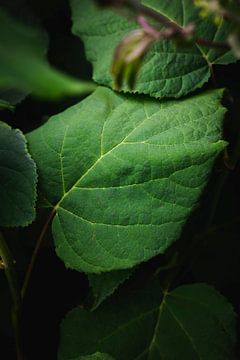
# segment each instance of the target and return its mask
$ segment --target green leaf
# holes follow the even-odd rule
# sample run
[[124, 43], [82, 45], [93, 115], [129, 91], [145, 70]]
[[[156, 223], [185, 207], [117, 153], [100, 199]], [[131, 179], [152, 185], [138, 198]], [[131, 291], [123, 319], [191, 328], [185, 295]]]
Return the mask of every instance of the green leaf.
[[64, 95], [74, 95], [91, 92], [96, 87], [91, 83], [77, 80], [68, 76], [53, 68], [49, 65], [45, 57], [46, 50], [47, 46], [46, 35], [38, 29], [27, 26], [10, 17], [1, 7], [0, 10], [0, 22], [1, 26], [0, 37], [0, 90], [13, 89], [28, 93], [31, 92], [35, 95], [44, 98], [54, 99]]
[[[178, 46], [171, 40], [163, 40], [157, 42], [149, 51], [144, 59], [135, 88], [134, 92], [148, 94], [154, 97], [180, 97], [189, 93], [202, 86], [210, 77], [212, 65], [217, 64], [225, 64], [235, 61], [233, 56], [229, 51], [212, 48], [207, 48], [195, 44], [188, 47]], [[71, 0], [73, 16], [73, 33], [79, 36], [84, 41], [87, 57], [93, 66], [93, 78], [97, 83], [113, 87], [113, 80], [110, 72], [114, 51], [117, 46], [120, 42], [130, 31], [139, 27], [134, 21], [131, 21], [108, 9], [101, 10], [95, 6], [93, 1], [85, 0]], [[197, 31], [197, 36], [212, 41], [226, 41], [229, 33], [229, 25], [222, 22], [218, 27], [213, 24], [212, 20], [208, 18], [200, 19], [198, 14], [198, 10], [193, 4], [192, 0], [172, 0], [170, 6], [168, 0], [147, 0], [142, 2], [151, 8], [164, 15], [181, 26], [185, 26], [191, 23], [196, 23]], [[129, 87], [125, 86], [123, 91], [130, 91]]]
[[78, 307], [71, 311], [62, 322], [61, 329], [61, 337], [59, 355], [59, 360], [64, 360], [81, 355], [85, 355], [97, 351], [106, 352], [119, 360], [149, 359], [154, 360], [164, 359], [205, 360], [234, 360], [235, 328], [235, 315], [232, 307], [225, 298], [212, 288], [203, 284], [197, 284], [181, 286], [170, 292], [162, 292], [158, 283], [154, 282], [146, 289], [125, 291], [106, 302], [98, 310], [91, 312]]
[[29, 94], [28, 92], [22, 92], [17, 90], [9, 89], [11, 88], [2, 90], [1, 88], [0, 93], [0, 98], [14, 108], [15, 108], [15, 106], [23, 101]]
[[0, 122], [0, 205], [0, 226], [26, 226], [34, 220], [35, 216], [36, 189], [37, 177], [35, 164], [27, 150], [25, 136], [17, 129], [12, 129], [4, 123]]
[[88, 276], [89, 284], [92, 290], [94, 297], [94, 303], [92, 309], [93, 310], [95, 310], [104, 300], [115, 292], [118, 287], [128, 279], [132, 274], [134, 270], [135, 269], [132, 269], [128, 270], [122, 270], [95, 275], [96, 274], [89, 274]]
[[180, 235], [183, 227], [193, 209], [197, 205], [199, 197], [206, 183], [215, 158], [224, 147], [226, 142], [220, 141], [225, 110], [220, 103], [222, 91], [214, 91], [180, 101], [162, 102], [148, 98], [129, 97], [117, 94], [106, 88], [98, 88], [94, 94], [75, 106], [52, 118], [45, 124], [28, 135], [30, 151], [37, 164], [40, 182], [39, 187], [41, 193], [50, 206], [55, 207], [57, 213], [53, 223], [53, 232], [57, 253], [67, 266], [88, 273], [95, 273], [130, 268], [166, 250]]
[[83, 356], [81, 356], [70, 360], [115, 360], [112, 357], [107, 354], [104, 354], [102, 353], [97, 352], [91, 355]]

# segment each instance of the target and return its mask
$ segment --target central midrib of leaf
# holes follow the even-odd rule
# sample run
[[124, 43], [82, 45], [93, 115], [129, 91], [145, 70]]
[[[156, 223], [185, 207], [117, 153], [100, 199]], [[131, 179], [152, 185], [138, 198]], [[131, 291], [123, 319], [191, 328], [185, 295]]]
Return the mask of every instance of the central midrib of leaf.
[[153, 329], [152, 339], [148, 347], [145, 349], [135, 358], [132, 360], [140, 360], [142, 356], [148, 354], [148, 358], [151, 354], [151, 352], [154, 346], [158, 346], [156, 342], [158, 328], [160, 324], [163, 307], [165, 303], [165, 300], [168, 294], [166, 291], [163, 295], [163, 297], [160, 305], [152, 309], [140, 314], [140, 315], [132, 319], [118, 327], [112, 332], [101, 338], [97, 341], [97, 345], [99, 345], [105, 341], [108, 340], [114, 335], [123, 330], [123, 329], [128, 327], [135, 322], [140, 320], [140, 319], [145, 317], [156, 312], [156, 319], [157, 317], [156, 323]]
[[[100, 152], [100, 156], [85, 172], [72, 186], [67, 192], [65, 192], [64, 179], [63, 169], [62, 162], [62, 154], [64, 147], [64, 141], [66, 138], [68, 127], [66, 129], [63, 140], [60, 154], [61, 164], [61, 168], [63, 187], [64, 193], [62, 197], [59, 201], [54, 207], [56, 209], [60, 206], [63, 201], [80, 183], [89, 173], [100, 161], [118, 147], [124, 144], [128, 144], [130, 143], [124, 141], [134, 132], [134, 131], [146, 121], [147, 121], [157, 114], [157, 112], [152, 114], [151, 116], [148, 116], [145, 106], [144, 105], [144, 110], [146, 117], [134, 128], [127, 134], [121, 142], [116, 145], [106, 152], [104, 154], [102, 149], [104, 128], [107, 121], [113, 111], [117, 111], [115, 110], [119, 108], [118, 107], [111, 109], [103, 124], [102, 128], [101, 137]], [[122, 106], [125, 104], [123, 103], [122, 103], [118, 106]], [[134, 142], [135, 145], [138, 142]], [[161, 111], [161, 108], [158, 110]], [[143, 142], [146, 143], [148, 142]]]
[[[158, 349], [160, 356], [162, 355], [159, 346], [157, 342], [157, 337], [159, 337], [158, 331], [161, 323], [161, 317], [164, 307], [166, 308], [187, 338], [198, 358], [201, 360], [202, 358], [197, 349], [193, 339], [180, 321], [174, 313], [167, 304], [166, 300], [167, 296], [171, 296], [176, 297], [164, 290], [162, 300], [159, 306], [155, 307], [152, 309], [145, 312], [123, 324], [122, 324], [113, 331], [97, 341], [96, 348], [102, 343], [108, 340], [117, 333], [122, 331], [126, 328], [130, 326], [135, 322], [140, 320], [140, 319], [150, 315], [156, 312], [156, 322], [154, 328], [153, 326], [153, 331], [149, 345], [139, 354], [132, 360], [139, 360], [143, 358], [143, 357], [147, 355], [147, 360], [149, 360], [152, 352], [154, 348]], [[191, 298], [190, 301], [194, 301]], [[205, 304], [202, 304], [205, 308]]]
[[[64, 194], [60, 200], [55, 206], [56, 210], [60, 205], [63, 200], [69, 195], [71, 191], [73, 191], [88, 174], [103, 158], [109, 154], [115, 149], [125, 143], [124, 141], [141, 125], [147, 120], [148, 120], [152, 117], [148, 117], [146, 113], [146, 118], [144, 118], [142, 122], [139, 123], [137, 127], [136, 127], [131, 131], [125, 137], [121, 142], [113, 147], [105, 153], [102, 152], [102, 139], [103, 135], [104, 127], [107, 121], [108, 117], [106, 119], [103, 124], [101, 135], [101, 139], [100, 152], [101, 150], [100, 156], [88, 169], [75, 183], [66, 193], [64, 190]], [[62, 179], [64, 185], [64, 181], [63, 166], [62, 168]], [[65, 139], [66, 138], [67, 128], [66, 130], [64, 138]], [[62, 152], [60, 154], [60, 159], [62, 156]], [[63, 188], [65, 191], [65, 188], [63, 184]], [[62, 147], [62, 151], [63, 151], [63, 145]], [[63, 139], [63, 143], [64, 145], [64, 141]], [[154, 116], [155, 114], [151, 115]], [[116, 109], [117, 108], [113, 109], [116, 110]]]
[[[156, 116], [159, 112], [164, 111], [161, 107], [157, 112], [155, 112], [150, 116], [149, 116], [144, 105], [145, 118], [124, 137], [123, 140], [104, 153], [102, 148], [103, 146], [103, 138], [104, 128], [112, 112], [117, 110], [118, 106], [116, 108], [110, 110], [110, 112], [106, 118], [103, 124], [101, 134], [100, 152], [99, 153], [100, 157], [89, 167], [71, 187], [68, 191], [65, 191], [65, 184], [63, 167], [62, 160], [62, 155], [64, 148], [64, 142], [67, 136], [68, 126], [66, 129], [62, 142], [61, 152], [59, 154], [61, 167], [61, 171], [63, 191], [63, 195], [56, 205], [54, 207], [56, 211], [64, 200], [81, 182], [92, 170], [99, 162], [117, 148], [123, 145], [133, 144], [138, 144], [140, 143], [147, 144], [159, 147], [164, 147], [168, 146], [165, 144], [159, 145], [161, 144], [152, 144], [146, 141], [138, 142], [139, 141], [132, 142], [128, 142], [125, 140], [145, 122], [150, 120], [154, 116]], [[143, 182], [135, 184], [127, 185], [130, 186], [139, 185]], [[119, 106], [123, 106], [125, 104], [123, 103], [119, 105]], [[171, 144], [170, 147], [175, 144]]]
[[137, 359], [143, 355], [144, 353], [148, 353], [148, 359], [154, 346], [158, 347], [156, 341], [158, 328], [161, 320], [161, 316], [163, 308], [164, 302], [165, 304], [165, 300], [167, 293], [168, 292], [163, 292], [163, 298], [161, 303], [159, 307], [157, 319], [156, 324], [154, 328], [154, 329], [151, 342], [149, 346], [143, 353], [139, 355]]

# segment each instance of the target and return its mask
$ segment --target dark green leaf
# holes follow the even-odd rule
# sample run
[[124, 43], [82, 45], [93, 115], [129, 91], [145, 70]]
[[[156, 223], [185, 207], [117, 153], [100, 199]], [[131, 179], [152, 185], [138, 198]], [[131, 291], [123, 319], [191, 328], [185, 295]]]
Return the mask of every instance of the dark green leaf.
[[180, 101], [162, 102], [147, 98], [129, 97], [117, 94], [107, 88], [99, 88], [93, 95], [61, 114], [52, 118], [42, 126], [28, 135], [30, 151], [38, 166], [41, 194], [51, 206], [56, 208], [57, 213], [53, 223], [53, 233], [55, 240], [57, 254], [64, 260], [66, 266], [89, 273], [96, 273], [129, 268], [158, 254], [163, 253], [180, 235], [184, 224], [195, 206], [208, 178], [215, 158], [224, 147], [226, 142], [221, 141], [221, 130], [225, 109], [219, 104], [223, 91], [215, 91]]
[[8, 102], [10, 104], [14, 107], [16, 105], [22, 102], [29, 94], [29, 92], [23, 92], [15, 90], [8, 88], [3, 89], [0, 90], [0, 98], [4, 101]]
[[[211, 69], [213, 64], [224, 64], [235, 61], [233, 56], [229, 51], [213, 48], [207, 48], [197, 45], [193, 45], [188, 47], [178, 46], [171, 40], [165, 40], [156, 42], [144, 59], [136, 85], [134, 92], [148, 94], [155, 97], [180, 97], [201, 87], [210, 77]], [[110, 70], [114, 52], [116, 47], [127, 34], [132, 30], [138, 27], [134, 21], [130, 21], [124, 17], [107, 9], [102, 10], [98, 8], [93, 1], [85, 0], [71, 0], [73, 15], [73, 33], [81, 37], [85, 43], [86, 53], [88, 58], [93, 65], [93, 77], [95, 81], [101, 84], [109, 86], [113, 86], [113, 81]], [[220, 41], [226, 41], [229, 33], [229, 28], [228, 24], [221, 22], [217, 28], [210, 18], [200, 19], [198, 14], [198, 10], [193, 4], [192, 0], [172, 0], [170, 6], [168, 0], [146, 0], [142, 2], [182, 26], [185, 26], [191, 23], [196, 23], [198, 36], [208, 40]], [[130, 90], [126, 85], [123, 90]]]
[[108, 297], [113, 294], [116, 289], [131, 276], [134, 270], [130, 269], [131, 270], [121, 270], [108, 273], [100, 274], [101, 275], [90, 274], [88, 275], [89, 283], [93, 293], [94, 299], [94, 303], [92, 309], [93, 310], [94, 310]]
[[4, 110], [7, 109], [12, 111], [14, 110], [14, 106], [12, 105], [8, 102], [4, 100], [1, 100], [0, 98], [0, 110]]
[[5, 124], [0, 122], [0, 205], [0, 226], [26, 226], [34, 220], [35, 216], [36, 188], [37, 177], [35, 164], [27, 150], [25, 136], [18, 130], [14, 130]]
[[46, 60], [45, 55], [47, 46], [46, 35], [38, 29], [27, 26], [15, 20], [0, 8], [0, 88], [2, 90], [9, 89], [13, 89], [28, 93], [31, 92], [35, 95], [44, 98], [56, 98], [65, 95], [74, 95], [91, 92], [94, 88], [93, 83], [82, 82], [66, 75], [58, 71], [51, 67]]
[[59, 354], [59, 360], [66, 360], [81, 355], [85, 355], [96, 351], [107, 352], [118, 360], [157, 360], [161, 359], [170, 360], [176, 359], [193, 360], [230, 360], [234, 359], [235, 327], [235, 315], [232, 307], [225, 298], [212, 288], [203, 284], [197, 284], [181, 286], [170, 292], [161, 292], [158, 282], [154, 283], [146, 289], [133, 290], [114, 297], [94, 312], [89, 312], [79, 307], [70, 312], [63, 321], [61, 328], [61, 338]]

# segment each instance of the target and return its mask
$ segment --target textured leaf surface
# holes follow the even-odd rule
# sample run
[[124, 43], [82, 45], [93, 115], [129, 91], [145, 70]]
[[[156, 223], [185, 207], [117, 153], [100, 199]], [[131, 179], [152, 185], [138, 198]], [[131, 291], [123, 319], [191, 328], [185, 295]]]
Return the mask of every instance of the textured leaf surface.
[[55, 98], [64, 95], [71, 95], [91, 92], [94, 88], [94, 84], [79, 81], [67, 76], [60, 72], [50, 67], [45, 58], [47, 43], [45, 34], [38, 29], [29, 27], [15, 20], [4, 12], [0, 7], [0, 21], [1, 25], [0, 38], [0, 89], [3, 90], [13, 89], [25, 92], [33, 92], [35, 95], [46, 98]]
[[113, 294], [115, 290], [131, 276], [134, 270], [134, 269], [123, 270], [115, 271], [108, 273], [104, 273], [99, 275], [91, 274], [88, 275], [89, 284], [92, 290], [92, 291], [94, 298], [94, 303], [92, 309], [92, 310], [97, 308], [106, 298]]
[[27, 225], [33, 221], [35, 217], [36, 185], [37, 179], [35, 164], [27, 151], [25, 138], [19, 130], [14, 130], [5, 124], [0, 122], [0, 206], [0, 226], [23, 226]]
[[79, 104], [52, 118], [41, 127], [28, 135], [30, 151], [38, 167], [41, 194], [49, 205], [56, 208], [57, 213], [53, 223], [53, 232], [57, 252], [67, 266], [89, 273], [96, 273], [129, 268], [158, 254], [163, 252], [178, 238], [187, 219], [196, 204], [206, 182], [214, 160], [225, 145], [221, 139], [221, 128], [225, 110], [219, 103], [223, 91], [215, 91], [180, 101], [162, 102], [147, 98], [128, 97], [117, 94], [107, 88], [99, 88], [95, 93]]
[[[208, 79], [210, 75], [210, 71], [213, 64], [225, 64], [235, 60], [228, 50], [228, 52], [222, 50], [210, 48], [205, 48], [195, 45], [188, 47], [178, 47], [171, 41], [160, 41], [152, 47], [145, 59], [134, 91], [141, 93], [148, 94], [155, 97], [180, 97], [202, 86]], [[135, 22], [132, 22], [110, 10], [100, 10], [95, 6], [93, 1], [85, 0], [71, 0], [73, 16], [73, 32], [84, 40], [87, 57], [93, 65], [93, 77], [95, 81], [101, 84], [113, 87], [113, 83], [110, 71], [114, 50], [119, 43], [128, 32], [138, 27]], [[198, 10], [194, 5], [192, 0], [172, 0], [170, 5], [168, 0], [146, 0], [142, 2], [182, 26], [184, 26], [190, 23], [196, 23], [197, 27], [197, 35], [205, 39], [219, 41], [225, 41], [229, 30], [229, 25], [222, 23], [217, 27], [213, 24], [212, 20], [207, 18], [203, 19], [199, 19]], [[128, 90], [125, 86], [124, 91]]]
[[158, 283], [154, 282], [150, 288], [144, 290], [124, 292], [117, 297], [113, 297], [97, 310], [93, 312], [89, 312], [79, 307], [70, 312], [63, 321], [61, 328], [61, 337], [59, 355], [59, 360], [66, 360], [81, 354], [87, 354], [96, 351], [107, 352], [118, 360], [157, 360], [161, 359], [170, 360], [174, 359], [195, 360], [230, 360], [234, 359], [233, 350], [235, 339], [235, 316], [231, 305], [217, 292], [212, 288], [203, 284], [186, 285], [179, 287], [168, 293], [162, 294]]

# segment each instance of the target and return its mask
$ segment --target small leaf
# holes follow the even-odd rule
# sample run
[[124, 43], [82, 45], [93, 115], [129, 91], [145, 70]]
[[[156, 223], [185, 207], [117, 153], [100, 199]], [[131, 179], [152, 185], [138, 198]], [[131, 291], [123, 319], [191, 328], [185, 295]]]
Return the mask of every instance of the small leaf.
[[0, 89], [3, 90], [13, 89], [28, 93], [30, 92], [39, 97], [53, 99], [65, 95], [74, 95], [91, 92], [95, 87], [92, 83], [81, 81], [70, 77], [51, 67], [46, 60], [45, 56], [47, 44], [46, 39], [46, 35], [38, 29], [27, 26], [10, 17], [0, 6], [0, 21], [1, 25], [0, 38]]
[[222, 126], [225, 110], [220, 103], [222, 91], [210, 92], [180, 101], [162, 102], [148, 98], [129, 97], [117, 94], [106, 88], [98, 88], [94, 94], [75, 106], [52, 118], [46, 123], [28, 135], [30, 151], [38, 167], [40, 193], [50, 205], [56, 209], [56, 215], [53, 221], [53, 233], [57, 253], [67, 266], [88, 273], [97, 273], [130, 268], [165, 251], [180, 236], [183, 226], [197, 203], [210, 173], [215, 159], [225, 146], [225, 142], [221, 141]]
[[35, 164], [27, 150], [25, 137], [19, 129], [14, 130], [4, 123], [0, 122], [0, 202], [1, 206], [0, 211], [0, 226], [26, 226], [34, 220], [35, 216], [36, 188], [37, 177]]
[[225, 298], [212, 288], [203, 284], [183, 285], [170, 292], [161, 292], [159, 282], [155, 281], [146, 288], [124, 291], [106, 302], [96, 311], [90, 312], [78, 307], [71, 311], [62, 322], [59, 355], [59, 360], [65, 360], [97, 351], [106, 352], [119, 360], [149, 359], [154, 360], [164, 359], [168, 360], [177, 359], [196, 360], [200, 359], [207, 360], [234, 360], [234, 347], [236, 339], [236, 328], [235, 315], [232, 307]]
[[[226, 64], [237, 60], [229, 50], [209, 48], [195, 44], [191, 46], [178, 46], [171, 40], [161, 40], [154, 43], [144, 58], [139, 72], [134, 90], [125, 85], [122, 90], [146, 94], [159, 98], [181, 97], [203, 86], [210, 77], [212, 65], [217, 64]], [[115, 50], [128, 33], [140, 27], [134, 22], [109, 9], [101, 9], [95, 5], [93, 1], [85, 0], [71, 0], [71, 4], [73, 16], [73, 33], [81, 38], [85, 45], [87, 58], [93, 64], [93, 78], [97, 83], [112, 87], [114, 83], [111, 72], [111, 65]], [[211, 41], [226, 42], [232, 26], [222, 21], [217, 27], [209, 18], [200, 19], [198, 10], [194, 5], [192, 0], [171, 0], [171, 6], [168, 0], [145, 0], [141, 2], [184, 28], [190, 24], [196, 24], [196, 36]], [[157, 24], [157, 29], [162, 30], [161, 24]]]
[[93, 310], [94, 310], [108, 297], [114, 293], [117, 288], [131, 276], [134, 270], [135, 269], [132, 269], [128, 270], [121, 270], [108, 273], [104, 273], [99, 275], [91, 274], [88, 275], [89, 283], [93, 293], [94, 297], [94, 303], [92, 309]]

